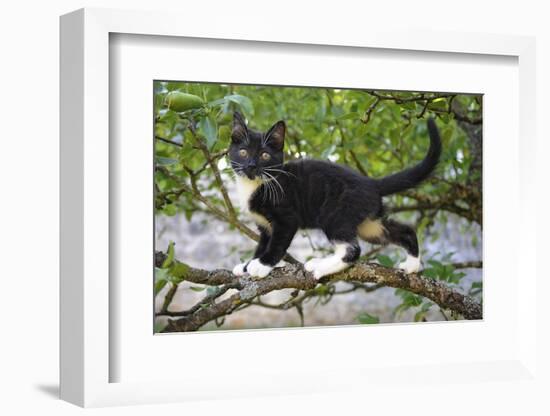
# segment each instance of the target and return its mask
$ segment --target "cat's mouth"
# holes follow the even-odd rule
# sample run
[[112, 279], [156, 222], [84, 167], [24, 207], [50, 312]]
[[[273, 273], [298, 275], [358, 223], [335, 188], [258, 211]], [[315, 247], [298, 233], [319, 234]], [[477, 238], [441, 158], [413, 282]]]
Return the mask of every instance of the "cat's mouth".
[[242, 172], [247, 178], [251, 180], [255, 180], [261, 178], [261, 176], [257, 170], [255, 169], [244, 169]]
[[257, 175], [252, 173], [245, 173], [246, 177], [251, 180], [255, 180], [257, 177]]

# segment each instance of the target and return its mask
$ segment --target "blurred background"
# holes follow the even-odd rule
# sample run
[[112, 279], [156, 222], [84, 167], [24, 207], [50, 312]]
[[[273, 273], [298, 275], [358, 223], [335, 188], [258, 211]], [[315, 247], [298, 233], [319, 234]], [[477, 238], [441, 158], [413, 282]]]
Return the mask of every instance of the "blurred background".
[[[439, 166], [432, 178], [419, 187], [385, 199], [390, 215], [416, 227], [420, 244], [425, 277], [441, 280], [461, 292], [482, 299], [482, 96], [451, 93], [415, 92], [208, 84], [157, 81], [154, 85], [155, 101], [155, 226], [156, 250], [166, 252], [171, 245], [176, 259], [198, 269], [232, 269], [234, 265], [250, 257], [255, 246], [255, 226], [239, 211], [231, 170], [226, 159], [233, 111], [242, 111], [252, 129], [265, 130], [280, 118], [287, 122], [286, 159], [317, 158], [348, 165], [366, 176], [380, 177], [403, 169], [419, 161], [425, 156], [429, 143], [426, 127], [426, 118], [435, 118], [443, 140], [443, 152]], [[256, 300], [255, 305], [204, 325], [200, 330], [237, 329], [454, 320], [462, 317], [406, 290], [377, 286], [357, 287], [345, 281], [318, 286], [315, 293], [303, 300], [301, 310], [279, 308], [289, 297], [292, 289], [272, 292]], [[186, 311], [199, 303], [214, 289], [188, 282], [168, 269], [158, 268], [155, 274], [155, 304], [157, 330], [161, 330], [172, 312]], [[321, 231], [299, 231], [288, 252], [301, 262], [329, 253], [330, 245]], [[405, 252], [393, 246], [383, 247], [362, 243], [362, 260], [377, 262], [390, 268], [405, 258]], [[230, 289], [221, 299], [232, 294]]]

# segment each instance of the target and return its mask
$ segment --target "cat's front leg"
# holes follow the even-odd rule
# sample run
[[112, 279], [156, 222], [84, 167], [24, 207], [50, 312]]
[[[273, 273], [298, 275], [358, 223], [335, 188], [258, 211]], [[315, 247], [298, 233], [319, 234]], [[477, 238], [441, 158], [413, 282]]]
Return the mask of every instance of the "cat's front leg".
[[265, 277], [272, 271], [274, 267], [269, 265], [265, 264], [262, 263], [259, 258], [258, 258], [251, 260], [247, 267], [247, 271], [250, 275], [250, 276], [263, 278], [264, 277]]
[[[235, 266], [232, 271], [234, 275], [239, 276], [243, 276], [248, 273], [248, 267], [250, 263], [257, 259], [252, 259], [251, 261], [240, 263]], [[281, 260], [272, 268], [282, 268], [288, 265], [287, 261]], [[254, 268], [257, 266], [253, 266]]]
[[232, 272], [235, 276], [242, 276], [246, 274], [247, 267], [250, 262], [249, 261], [247, 262], [239, 263], [233, 267]]
[[270, 236], [270, 230], [262, 226], [258, 226], [260, 237], [254, 254], [252, 260], [237, 264], [233, 269], [233, 274], [237, 276], [242, 276], [249, 272], [248, 267], [251, 262], [261, 256], [266, 250], [269, 242]]
[[269, 242], [265, 251], [260, 257], [253, 259], [247, 267], [247, 271], [251, 276], [264, 277], [268, 275], [273, 269], [273, 268], [282, 266], [286, 263], [280, 264], [297, 230], [297, 226], [290, 223], [276, 223], [272, 225], [272, 233]]

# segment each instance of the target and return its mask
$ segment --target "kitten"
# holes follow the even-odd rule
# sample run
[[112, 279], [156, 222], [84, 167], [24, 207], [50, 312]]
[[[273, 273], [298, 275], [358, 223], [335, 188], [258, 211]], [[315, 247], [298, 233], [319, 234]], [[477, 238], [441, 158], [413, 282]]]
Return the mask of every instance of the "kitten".
[[304, 268], [318, 278], [341, 271], [355, 262], [360, 256], [358, 238], [377, 244], [393, 243], [402, 247], [407, 251], [407, 259], [398, 266], [407, 273], [418, 272], [421, 265], [417, 237], [412, 227], [385, 217], [382, 197], [414, 187], [428, 177], [436, 167], [441, 153], [441, 141], [434, 120], [428, 120], [430, 147], [424, 160], [415, 166], [380, 179], [375, 179], [362, 175], [348, 167], [326, 161], [304, 159], [284, 163], [283, 151], [286, 127], [284, 121], [278, 121], [265, 134], [248, 128], [241, 114], [234, 112], [229, 158], [236, 177], [241, 207], [250, 213], [261, 234], [252, 261], [236, 265], [232, 272], [236, 275], [247, 273], [253, 276], [266, 277], [274, 267], [284, 265], [281, 261], [298, 229], [321, 229], [335, 246], [334, 254], [323, 258], [314, 258], [305, 263]]

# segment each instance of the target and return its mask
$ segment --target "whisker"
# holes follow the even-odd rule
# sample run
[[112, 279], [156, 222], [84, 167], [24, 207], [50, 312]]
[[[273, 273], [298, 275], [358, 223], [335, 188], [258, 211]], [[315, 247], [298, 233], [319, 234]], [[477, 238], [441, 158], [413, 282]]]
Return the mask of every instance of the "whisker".
[[278, 201], [278, 195], [277, 190], [273, 184], [270, 179], [268, 179], [269, 189], [270, 187], [271, 201], [272, 199], [273, 203], [277, 203]]
[[274, 185], [270, 179], [269, 183], [272, 190], [273, 198], [272, 196], [273, 203], [278, 204], [279, 200], [280, 200], [277, 188]]
[[268, 192], [268, 200], [274, 202], [275, 202], [276, 197], [275, 193], [273, 189], [273, 186], [270, 181], [268, 177], [266, 175], [266, 184]]
[[292, 176], [296, 178], [296, 174], [295, 176], [293, 173], [280, 169], [273, 168], [269, 167], [270, 168], [264, 168], [264, 170], [269, 171], [281, 173], [285, 174], [288, 176]]
[[285, 193], [283, 188], [281, 184], [279, 182], [274, 176], [269, 173], [264, 171], [265, 174], [278, 186], [281, 191], [281, 197], [284, 196]]
[[273, 189], [273, 185], [267, 175], [263, 174], [262, 173], [262, 177], [265, 178], [263, 185], [265, 185], [265, 188], [268, 201], [269, 200], [274, 201], [275, 197], [274, 191]]

